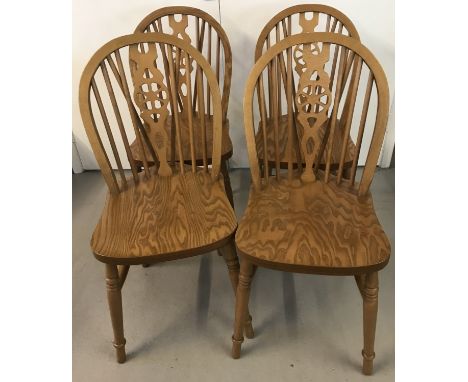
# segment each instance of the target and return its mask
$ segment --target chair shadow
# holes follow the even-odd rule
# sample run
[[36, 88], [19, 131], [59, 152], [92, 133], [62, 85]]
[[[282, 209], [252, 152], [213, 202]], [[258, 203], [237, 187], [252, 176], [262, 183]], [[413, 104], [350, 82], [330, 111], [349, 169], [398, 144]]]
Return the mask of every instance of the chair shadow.
[[[298, 314], [296, 292], [294, 278], [294, 273], [284, 272], [282, 273], [283, 299], [283, 307], [279, 306], [274, 312], [270, 313], [268, 317], [255, 325], [255, 312], [252, 313], [254, 322], [253, 321], [254, 326], [255, 338], [259, 338], [267, 328], [280, 321], [282, 317], [284, 317], [287, 329], [287, 336], [288, 340], [297, 338], [298, 334]], [[257, 342], [247, 348], [242, 350], [243, 354], [247, 354], [251, 351], [254, 351], [257, 346], [263, 347], [267, 344]], [[277, 342], [275, 342], [275, 346], [279, 346]]]
[[[211, 254], [207, 254], [200, 257], [197, 292], [197, 301], [195, 323], [195, 328], [202, 332], [206, 327], [211, 293], [212, 263], [212, 258]], [[142, 354], [150, 351], [157, 343], [157, 347], [163, 349], [166, 345], [170, 345], [174, 340], [174, 334], [179, 332], [179, 328], [188, 326], [186, 320], [177, 320], [177, 319], [151, 338], [138, 345], [132, 350], [127, 353], [127, 360], [130, 360]], [[189, 309], [180, 315], [182, 317], [191, 313]]]
[[[282, 314], [284, 314], [288, 335], [280, 338], [275, 338], [275, 341], [257, 341], [253, 343], [248, 347], [242, 349], [242, 354], [246, 355], [253, 351], [257, 351], [257, 345], [261, 349], [265, 349], [268, 347], [276, 347], [281, 346], [281, 341], [289, 341], [298, 337], [298, 314], [294, 274], [292, 273], [284, 272], [282, 276], [283, 292], [283, 309], [279, 308], [274, 311], [265, 319], [256, 326], [254, 321], [255, 339], [265, 331], [267, 333], [268, 328], [281, 319]], [[311, 334], [314, 341], [321, 344], [331, 354], [336, 354], [336, 361], [352, 366], [356, 370], [361, 370], [361, 364], [350, 357], [350, 354], [344, 351], [335, 343], [329, 339], [326, 334], [319, 331], [315, 331]], [[333, 303], [327, 298], [328, 292], [319, 288], [312, 288], [318, 310], [322, 307], [324, 311], [329, 308], [326, 306]], [[391, 363], [391, 356], [383, 356], [380, 361], [376, 359], [374, 370], [376, 372]], [[356, 295], [356, 303], [361, 303], [360, 299]], [[340, 285], [337, 287], [341, 288], [344, 286]]]
[[298, 330], [297, 325], [298, 314], [297, 311], [297, 305], [296, 292], [294, 278], [294, 273], [285, 272], [282, 274], [283, 294], [284, 314], [286, 322], [287, 329], [290, 337], [297, 337]]
[[[374, 375], [381, 372], [381, 370], [384, 370], [392, 364], [392, 358], [394, 360], [394, 353], [387, 352], [380, 355], [376, 353], [376, 357], [374, 361], [373, 374]], [[338, 356], [336, 358], [337, 362], [343, 365], [347, 365], [358, 372], [361, 372], [362, 368], [362, 358], [359, 358], [359, 361], [356, 361], [356, 358], [351, 358], [350, 354], [346, 354], [343, 352]], [[356, 350], [356, 353], [359, 353], [358, 347]]]
[[199, 267], [199, 272], [197, 294], [197, 306], [196, 315], [197, 313], [196, 323], [197, 329], [202, 329], [206, 328], [209, 307], [211, 291], [212, 267], [212, 256], [208, 255], [203, 255], [201, 259]]

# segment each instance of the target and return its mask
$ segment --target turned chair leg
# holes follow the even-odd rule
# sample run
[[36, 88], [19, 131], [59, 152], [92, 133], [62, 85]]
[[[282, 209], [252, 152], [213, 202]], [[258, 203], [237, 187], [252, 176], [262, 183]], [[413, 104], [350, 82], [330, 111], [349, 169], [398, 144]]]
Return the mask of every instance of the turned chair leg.
[[121, 289], [121, 282], [119, 276], [117, 265], [106, 264], [106, 276], [107, 294], [110, 313], [114, 335], [114, 339], [113, 344], [116, 351], [117, 362], [122, 363], [126, 361], [125, 345], [126, 341], [124, 337], [122, 304]]
[[243, 340], [243, 334], [244, 318], [247, 313], [253, 269], [253, 265], [244, 258], [241, 263], [239, 279], [236, 296], [235, 316], [234, 331], [232, 338], [232, 352], [231, 354], [234, 359], [238, 359], [240, 357], [241, 347]]
[[[239, 279], [239, 272], [240, 268], [235, 246], [234, 241], [230, 241], [226, 246], [219, 250], [219, 254], [222, 255], [227, 265], [228, 270], [231, 283], [234, 291], [234, 295], [236, 296]], [[245, 336], [250, 339], [254, 337], [254, 332], [252, 324], [252, 318], [247, 307], [244, 323], [244, 328]]]
[[227, 167], [227, 159], [225, 160], [221, 160], [221, 171], [223, 175], [225, 188], [226, 193], [232, 207], [234, 208], [233, 194], [232, 190], [231, 185], [229, 174]]
[[362, 372], [366, 375], [371, 375], [373, 372], [373, 361], [375, 357], [374, 346], [376, 326], [378, 306], [378, 273], [376, 272], [365, 275], [365, 284], [362, 292], [363, 298], [363, 308], [364, 330], [364, 347], [362, 351], [363, 363]]

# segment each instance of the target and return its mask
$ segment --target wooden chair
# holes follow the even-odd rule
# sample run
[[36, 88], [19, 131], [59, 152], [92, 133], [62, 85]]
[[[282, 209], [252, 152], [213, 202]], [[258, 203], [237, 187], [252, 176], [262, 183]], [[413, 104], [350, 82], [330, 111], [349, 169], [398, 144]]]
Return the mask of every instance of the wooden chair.
[[[389, 106], [389, 94], [387, 80], [382, 68], [372, 53], [356, 39], [332, 33], [306, 33], [288, 37], [273, 46], [257, 61], [248, 78], [244, 95], [244, 122], [253, 184], [251, 188], [247, 208], [240, 222], [236, 235], [236, 246], [242, 259], [237, 295], [232, 357], [239, 358], [242, 340], [242, 320], [246, 311], [253, 272], [259, 266], [290, 272], [345, 276], [354, 275], [363, 299], [364, 329], [363, 374], [372, 374], [378, 293], [378, 272], [388, 263], [391, 249], [389, 242], [376, 216], [369, 190], [379, 156], [386, 128]], [[273, 124], [268, 127], [263, 123], [261, 143], [255, 137], [255, 118], [266, 121], [264, 78], [268, 76], [268, 67], [272, 67]], [[279, 123], [281, 116], [279, 104], [285, 100], [287, 115], [287, 170], [280, 170]], [[262, 171], [259, 162], [260, 145], [266, 153], [268, 144], [266, 128], [273, 129], [276, 176], [269, 176], [269, 162], [264, 158]], [[297, 123], [303, 132], [299, 144], [306, 165], [294, 169], [293, 143], [295, 139], [294, 103], [298, 111]], [[350, 131], [356, 140], [349, 180], [343, 177], [345, 159], [348, 155]], [[365, 164], [362, 173], [357, 171], [359, 155], [365, 155]], [[332, 169], [333, 150], [340, 154], [337, 169]], [[343, 106], [342, 130], [337, 130], [337, 115]], [[258, 95], [259, 116], [254, 113], [253, 102], [255, 91]], [[375, 87], [378, 98], [377, 104], [370, 102], [372, 92]], [[329, 63], [337, 58], [337, 70], [333, 72]], [[366, 154], [364, 136], [372, 138]], [[375, 118], [368, 118], [370, 107], [375, 111]], [[346, 76], [347, 66], [351, 66], [352, 76]], [[365, 97], [356, 97], [361, 88]], [[341, 140], [336, 139], [337, 133], [342, 134]], [[325, 169], [320, 166], [324, 157]], [[297, 87], [293, 89], [295, 74]], [[286, 80], [280, 81], [284, 73]]]
[[[277, 14], [265, 25], [258, 38], [255, 51], [255, 62], [259, 59], [264, 52], [284, 38], [298, 33], [327, 32], [336, 33], [350, 36], [358, 40], [360, 39], [357, 29], [349, 18], [337, 9], [329, 6], [318, 4], [302, 4], [287, 8]], [[287, 168], [287, 150], [286, 146], [287, 136], [287, 115], [283, 114], [279, 122], [278, 129], [280, 153], [280, 168]], [[267, 118], [267, 133], [268, 149], [267, 158], [274, 167], [275, 157], [272, 150], [274, 138], [271, 134], [273, 130], [272, 125], [271, 106]], [[349, 178], [349, 170], [352, 164], [352, 156], [355, 148], [351, 140], [348, 140], [349, 146], [344, 164], [344, 176]], [[297, 142], [293, 142], [294, 160], [293, 164], [295, 168], [303, 162], [304, 158], [299, 153]], [[268, 102], [270, 106], [273, 101], [271, 88], [273, 79], [270, 74], [272, 69], [270, 66], [267, 81], [270, 89]], [[335, 151], [332, 154], [331, 167], [336, 168], [339, 162], [339, 153]], [[264, 157], [263, 146], [259, 145], [258, 155], [262, 163]], [[294, 104], [293, 109], [296, 116], [292, 123], [297, 124], [297, 111]], [[261, 142], [261, 127], [256, 137]], [[337, 128], [341, 129], [340, 116], [337, 123]], [[285, 68], [280, 68], [283, 72], [283, 81], [285, 81]], [[350, 65], [345, 72], [348, 77], [350, 69]], [[343, 135], [337, 134], [335, 138], [339, 140]], [[341, 142], [337, 140], [335, 147], [340, 146]], [[321, 167], [325, 169], [325, 162], [322, 160]]]
[[[198, 50], [182, 40], [166, 34], [148, 33], [119, 37], [106, 44], [95, 53], [84, 70], [80, 84], [79, 103], [83, 122], [94, 153], [108, 187], [109, 191], [102, 214], [91, 239], [92, 251], [97, 259], [106, 264], [107, 291], [118, 363], [126, 360], [123, 326], [121, 291], [130, 265], [168, 261], [197, 255], [218, 249], [226, 261], [233, 289], [237, 286], [239, 265], [233, 240], [237, 225], [235, 215], [225, 193], [223, 177], [220, 173], [223, 111], [216, 75]], [[197, 75], [192, 76], [189, 70], [180, 70], [185, 76], [185, 92], [183, 98], [176, 89], [175, 61], [186, 67], [194, 66]], [[207, 141], [207, 105], [204, 99], [206, 83], [212, 104], [212, 142]], [[143, 172], [137, 172], [137, 162], [128, 142], [133, 135], [142, 154]], [[164, 126], [171, 113], [175, 126], [175, 133], [172, 137], [178, 149], [170, 151], [171, 138]], [[184, 164], [183, 147], [189, 147], [191, 165]], [[246, 324], [247, 337], [253, 336], [250, 324]], [[197, 155], [203, 159], [201, 167], [196, 166]], [[187, 126], [180, 123], [186, 113]], [[127, 160], [131, 170], [123, 171]], [[195, 113], [189, 106], [196, 101]], [[211, 169], [207, 164], [211, 157]], [[198, 123], [200, 130], [193, 128]]]
[[[227, 35], [221, 26], [212, 16], [196, 8], [181, 6], [173, 6], [159, 9], [146, 16], [135, 29], [135, 33], [157, 32], [170, 34], [181, 39], [197, 48], [207, 60], [216, 74], [216, 78], [222, 89], [222, 116], [223, 122], [221, 156], [221, 171], [224, 177], [226, 191], [232, 206], [234, 206], [232, 192], [227, 163], [233, 152], [233, 148], [229, 133], [229, 121], [227, 117], [227, 113], [230, 90], [232, 70], [232, 58], [231, 49]], [[207, 106], [207, 113], [205, 117], [207, 133], [207, 144], [211, 145], [213, 128], [212, 105], [208, 91], [204, 98]], [[143, 167], [142, 157], [136, 141], [130, 145], [139, 169]], [[187, 164], [191, 164], [191, 156], [188, 148], [183, 147], [183, 161]], [[170, 116], [166, 121], [165, 129], [169, 132], [174, 129], [174, 121]], [[183, 75], [180, 75], [176, 87], [180, 93], [185, 80]], [[186, 126], [188, 122], [185, 116], [180, 120], [181, 126]], [[196, 159], [197, 165], [201, 165], [204, 159], [198, 155]], [[197, 133], [201, 127], [198, 123], [193, 126]], [[212, 158], [208, 155], [207, 160], [210, 165]], [[175, 72], [179, 72], [176, 67]]]

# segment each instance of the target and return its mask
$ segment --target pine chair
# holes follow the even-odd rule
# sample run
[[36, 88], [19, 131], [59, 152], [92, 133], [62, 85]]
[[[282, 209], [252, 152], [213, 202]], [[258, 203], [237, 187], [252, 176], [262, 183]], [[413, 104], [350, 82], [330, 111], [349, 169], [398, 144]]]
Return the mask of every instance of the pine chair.
[[[216, 75], [198, 50], [182, 40], [172, 36], [158, 33], [125, 35], [108, 42], [95, 53], [85, 68], [81, 78], [79, 93], [80, 110], [86, 132], [109, 191], [101, 217], [92, 236], [91, 245], [95, 257], [106, 265], [106, 279], [108, 299], [114, 334], [114, 343], [118, 363], [126, 360], [121, 293], [130, 265], [161, 262], [193, 256], [218, 249], [226, 260], [233, 289], [237, 286], [239, 265], [233, 240], [237, 225], [233, 209], [225, 193], [223, 177], [220, 173], [223, 111]], [[207, 142], [207, 105], [204, 100], [205, 83], [212, 103], [212, 142]], [[179, 71], [185, 76], [185, 96], [176, 91], [175, 61], [185, 68]], [[138, 173], [137, 162], [128, 143], [134, 137], [142, 154], [143, 171]], [[170, 151], [171, 138], [164, 125], [170, 116], [174, 121], [175, 133], [172, 137], [178, 149]], [[188, 147], [191, 160], [190, 165], [183, 164], [184, 147]], [[201, 167], [196, 166], [197, 155], [202, 158]], [[250, 324], [246, 324], [247, 337], [251, 337]], [[193, 67], [197, 74], [192, 76], [187, 67]], [[185, 112], [188, 124], [180, 124]], [[131, 171], [124, 171], [127, 161]], [[191, 106], [197, 100], [194, 114]], [[207, 158], [212, 158], [210, 169]], [[198, 123], [200, 130], [193, 128]], [[194, 96], [194, 88], [199, 89]]]
[[[135, 33], [157, 32], [170, 34], [181, 39], [197, 48], [207, 60], [216, 74], [216, 78], [222, 89], [222, 118], [223, 122], [221, 156], [221, 171], [224, 177], [226, 191], [232, 206], [234, 206], [232, 192], [227, 163], [233, 152], [233, 148], [229, 133], [229, 121], [227, 117], [227, 113], [230, 90], [232, 70], [232, 58], [231, 49], [227, 35], [219, 23], [211, 16], [205, 12], [196, 8], [181, 6], [173, 6], [159, 9], [146, 16], [135, 29]], [[205, 102], [207, 106], [207, 114], [205, 118], [207, 133], [207, 144], [211, 146], [213, 125], [212, 104], [209, 91], [205, 95]], [[139, 150], [136, 140], [130, 146], [136, 161], [139, 171], [143, 166], [142, 156]], [[187, 164], [191, 164], [191, 156], [188, 148], [183, 147], [183, 161]], [[183, 75], [179, 75], [176, 87], [181, 96], [185, 80]], [[173, 118], [169, 117], [166, 121], [165, 129], [169, 132], [175, 129]], [[180, 121], [181, 126], [186, 126], [188, 121], [184, 114]], [[197, 166], [203, 163], [203, 158], [197, 154], [196, 159]], [[200, 124], [194, 124], [195, 133], [201, 128]], [[210, 165], [212, 158], [208, 154], [207, 160]], [[178, 62], [174, 73], [178, 73]]]
[[[251, 279], [257, 266], [285, 271], [325, 275], [354, 276], [363, 299], [364, 331], [363, 374], [372, 374], [378, 293], [378, 272], [388, 263], [391, 250], [389, 242], [376, 216], [369, 188], [375, 171], [387, 124], [389, 105], [389, 94], [387, 80], [382, 68], [372, 53], [356, 39], [332, 33], [306, 33], [288, 37], [271, 47], [255, 64], [248, 78], [244, 95], [244, 124], [253, 184], [251, 188], [247, 208], [239, 224], [235, 239], [241, 262], [241, 267], [237, 294], [232, 356], [238, 359], [243, 339], [242, 327], [248, 303]], [[268, 67], [272, 68], [272, 110], [273, 124], [267, 127], [263, 123], [261, 141], [255, 139], [255, 119], [264, 119], [266, 113], [264, 79], [268, 74]], [[287, 105], [287, 135], [286, 147], [287, 169], [280, 170], [279, 126], [281, 101]], [[269, 176], [269, 162], [265, 158], [261, 170], [258, 152], [261, 145], [266, 153], [268, 148], [266, 128], [273, 129], [276, 175]], [[297, 129], [303, 130], [299, 146], [306, 165], [294, 169], [294, 104], [297, 111]], [[349, 151], [350, 134], [355, 141], [349, 180], [343, 177], [345, 159]], [[340, 154], [337, 169], [332, 169], [333, 149]], [[362, 172], [356, 170], [360, 155], [366, 159]], [[337, 116], [342, 107], [342, 130], [337, 130]], [[259, 113], [253, 111], [254, 92], [257, 92]], [[330, 62], [337, 56], [337, 70], [333, 71]], [[379, 101], [370, 102], [374, 87]], [[352, 76], [346, 76], [346, 68], [351, 64]], [[363, 136], [371, 139], [370, 145], [363, 141]], [[335, 139], [338, 133], [343, 135], [341, 140]], [[287, 81], [280, 81], [284, 73]], [[293, 88], [295, 74], [297, 88]], [[361, 88], [364, 96], [358, 98]], [[321, 165], [323, 158], [325, 162], [325, 170]]]
[[[265, 25], [258, 38], [255, 51], [255, 61], [257, 61], [266, 50], [286, 37], [299, 33], [328, 32], [347, 35], [356, 39], [360, 39], [357, 29], [349, 18], [337, 9], [329, 6], [318, 4], [302, 4], [287, 8], [277, 14]], [[280, 168], [287, 168], [287, 150], [286, 146], [287, 136], [287, 115], [283, 114], [278, 124]], [[267, 117], [267, 138], [269, 150], [267, 154], [268, 161], [274, 166], [275, 157], [272, 150], [274, 138], [272, 134], [272, 117], [269, 113]], [[344, 164], [344, 176], [349, 178], [349, 170], [352, 164], [352, 158], [355, 148], [351, 140], [348, 140], [349, 147]], [[303, 163], [304, 159], [299, 153], [298, 144], [300, 137], [293, 142], [294, 169]], [[273, 101], [271, 88], [273, 79], [271, 74], [272, 68], [270, 65], [267, 80], [269, 87], [269, 106]], [[339, 152], [333, 150], [332, 154], [331, 167], [336, 168], [339, 162]], [[259, 145], [258, 156], [263, 164], [263, 146]], [[335, 147], [340, 146], [342, 135], [337, 133]], [[297, 125], [297, 113], [296, 106], [292, 105], [296, 117], [292, 122]], [[345, 77], [349, 76], [351, 65], [345, 68]], [[261, 141], [261, 127], [256, 136], [257, 140]], [[281, 68], [283, 76], [281, 80], [285, 81], [285, 68]], [[337, 129], [341, 129], [341, 119], [339, 118], [337, 124]], [[321, 167], [325, 169], [325, 162], [322, 160]]]

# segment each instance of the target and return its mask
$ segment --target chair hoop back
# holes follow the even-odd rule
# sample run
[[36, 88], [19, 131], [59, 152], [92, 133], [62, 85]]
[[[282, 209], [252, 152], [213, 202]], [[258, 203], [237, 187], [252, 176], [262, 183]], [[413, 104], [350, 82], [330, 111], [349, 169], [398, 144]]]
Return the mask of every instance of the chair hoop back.
[[[244, 123], [248, 152], [254, 187], [259, 190], [269, 182], [268, 161], [264, 157], [264, 163], [259, 163], [258, 147], [264, 145], [263, 150], [267, 153], [266, 125], [263, 121], [273, 120], [276, 160], [276, 179], [287, 176], [281, 172], [279, 160], [278, 131], [283, 108], [287, 109], [287, 141], [288, 163], [287, 178], [291, 180], [294, 174], [293, 164], [294, 160], [293, 146], [295, 141], [300, 149], [300, 164], [297, 169], [302, 182], [312, 182], [319, 178], [327, 182], [332, 179], [363, 196], [368, 192], [379, 156], [386, 129], [389, 107], [389, 93], [387, 79], [381, 66], [372, 53], [356, 39], [338, 34], [321, 32], [297, 34], [286, 38], [274, 45], [260, 57], [249, 74], [244, 94]], [[349, 140], [352, 124], [355, 128], [356, 141], [350, 178], [344, 179], [344, 159], [349, 152]], [[371, 138], [363, 172], [355, 189], [356, 171], [359, 157], [364, 151], [362, 145], [364, 135]], [[373, 85], [377, 88], [377, 103], [374, 125], [369, 121], [368, 114]], [[339, 164], [337, 169], [331, 169], [332, 152], [338, 152]], [[267, 105], [263, 78], [270, 79], [267, 91], [273, 101]], [[327, 159], [325, 172], [318, 169], [323, 155]], [[255, 91], [258, 97], [258, 112], [254, 113], [253, 102]], [[260, 118], [259, 135], [255, 131], [254, 118]], [[341, 144], [338, 148], [335, 134], [342, 134]], [[360, 114], [356, 106], [358, 97], [362, 106]], [[367, 82], [364, 78], [363, 72], [368, 72]], [[263, 134], [263, 140], [254, 138]], [[352, 76], [344, 75], [351, 70]], [[262, 164], [263, 176], [259, 173]]]
[[[137, 184], [141, 179], [156, 176], [170, 176], [177, 171], [183, 174], [186, 170], [181, 149], [189, 146], [192, 156], [192, 172], [201, 171], [211, 172], [212, 180], [218, 179], [221, 158], [222, 118], [221, 98], [216, 77], [210, 65], [199, 51], [186, 42], [176, 37], [160, 33], [143, 33], [123, 36], [110, 41], [99, 49], [92, 57], [85, 68], [80, 81], [79, 94], [80, 111], [86, 132], [96, 158], [111, 193], [116, 194], [128, 188], [129, 184], [124, 171], [124, 164], [127, 160], [133, 176], [133, 183]], [[212, 105], [213, 143], [212, 148], [206, 147], [206, 122], [205, 83], [210, 95]], [[143, 175], [137, 173], [135, 162], [129, 144], [133, 134], [143, 155], [144, 169]], [[182, 73], [185, 77], [185, 92], [181, 97], [176, 90], [177, 76]], [[195, 142], [193, 123], [201, 123], [200, 148]], [[202, 150], [204, 159], [203, 168], [196, 167], [195, 150]], [[170, 114], [172, 118], [171, 134], [164, 127]], [[187, 131], [182, 131], [180, 119], [184, 117], [188, 120]], [[195, 103], [195, 98], [198, 102], [194, 112], [182, 106]], [[212, 166], [209, 170], [206, 158], [211, 148]], [[173, 154], [170, 163], [166, 154], [170, 146]], [[195, 67], [195, 74], [184, 68]], [[118, 169], [119, 181], [117, 179], [114, 168]], [[198, 89], [198, 96], [193, 95], [194, 89]], [[177, 152], [179, 164], [175, 163]], [[148, 166], [149, 162], [155, 163], [152, 167]], [[126, 55], [128, 60], [121, 59]], [[129, 63], [126, 68], [124, 62]], [[153, 134], [150, 140], [149, 134]]]
[[[255, 52], [255, 61], [259, 58], [265, 50], [269, 49], [274, 43], [278, 43], [281, 39], [290, 36], [294, 34], [294, 24], [292, 18], [296, 16], [298, 20], [297, 24], [301, 27], [301, 33], [320, 32], [319, 28], [324, 27], [323, 32], [329, 32], [348, 35], [359, 40], [359, 34], [353, 22], [344, 14], [335, 8], [326, 5], [318, 4], [302, 4], [292, 6], [281, 11], [272, 18], [265, 26], [262, 30], [257, 40]], [[312, 13], [312, 17], [309, 21], [306, 17], [306, 13]], [[326, 22], [320, 23], [320, 18], [326, 16]], [[272, 41], [273, 37], [276, 40]]]
[[[144, 33], [148, 32], [167, 33], [182, 39], [197, 48], [204, 56], [212, 67], [216, 74], [217, 81], [222, 89], [222, 98], [223, 118], [226, 118], [230, 92], [232, 69], [232, 54], [229, 40], [224, 30], [214, 17], [199, 9], [191, 7], [181, 6], [172, 6], [158, 9], [147, 15], [138, 25], [135, 30], [135, 33]], [[195, 29], [194, 35], [190, 33], [190, 29]], [[224, 57], [224, 65], [221, 65], [221, 58]], [[181, 19], [176, 21], [176, 14]]]

